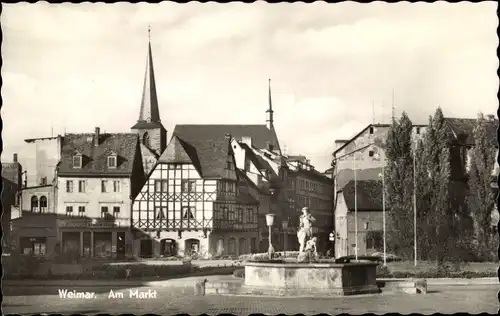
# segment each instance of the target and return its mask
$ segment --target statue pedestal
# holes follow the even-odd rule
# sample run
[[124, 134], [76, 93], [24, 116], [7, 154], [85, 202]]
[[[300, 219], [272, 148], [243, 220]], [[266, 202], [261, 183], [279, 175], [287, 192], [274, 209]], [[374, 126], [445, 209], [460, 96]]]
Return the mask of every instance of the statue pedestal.
[[303, 296], [307, 297], [320, 296], [347, 295], [375, 293], [380, 293], [380, 290], [376, 283], [376, 269], [377, 263], [367, 262], [341, 264], [327, 263], [314, 263], [310, 264], [298, 263], [279, 263], [245, 262], [245, 280], [242, 290], [242, 294], [273, 296]]

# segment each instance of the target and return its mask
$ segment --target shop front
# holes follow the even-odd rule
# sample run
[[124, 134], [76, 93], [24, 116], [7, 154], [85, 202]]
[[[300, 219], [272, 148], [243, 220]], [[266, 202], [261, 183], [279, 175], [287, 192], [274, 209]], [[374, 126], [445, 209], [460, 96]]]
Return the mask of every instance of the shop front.
[[84, 218], [72, 218], [70, 219], [62, 219], [58, 221], [58, 225], [60, 233], [60, 241], [63, 252], [73, 252], [78, 253], [82, 257], [86, 257], [112, 259], [121, 259], [132, 256], [132, 238], [129, 227], [120, 225], [120, 223], [113, 220], [99, 220]]
[[55, 245], [57, 244], [57, 236], [56, 217], [51, 214], [42, 214], [27, 212], [23, 212], [22, 216], [11, 221], [12, 230], [11, 235], [12, 245], [11, 243], [12, 250], [17, 252], [22, 255], [29, 255], [39, 257], [51, 258], [54, 254]]

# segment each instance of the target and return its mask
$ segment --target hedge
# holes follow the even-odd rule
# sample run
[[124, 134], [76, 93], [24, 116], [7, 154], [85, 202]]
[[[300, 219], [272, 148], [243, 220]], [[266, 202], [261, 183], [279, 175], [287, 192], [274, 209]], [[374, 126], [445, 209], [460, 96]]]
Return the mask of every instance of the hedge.
[[[410, 271], [404, 272], [397, 271], [392, 274], [387, 267], [381, 266], [377, 266], [377, 278], [466, 278], [468, 279], [473, 278], [494, 277], [498, 276], [497, 272], [493, 271], [484, 271], [480, 272], [474, 271], [460, 271], [458, 272], [454, 271], [436, 270], [435, 271], [417, 272], [415, 273]], [[240, 278], [244, 278], [245, 274], [244, 268], [236, 268], [233, 273], [234, 276]]]

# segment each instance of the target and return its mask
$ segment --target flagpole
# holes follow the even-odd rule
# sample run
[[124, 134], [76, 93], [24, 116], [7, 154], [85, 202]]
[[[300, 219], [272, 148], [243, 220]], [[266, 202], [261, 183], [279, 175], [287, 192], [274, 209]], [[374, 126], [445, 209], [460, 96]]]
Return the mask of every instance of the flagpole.
[[385, 198], [385, 154], [384, 156], [384, 160], [382, 164], [382, 181], [383, 195], [382, 193], [383, 201], [383, 265], [386, 266], [386, 257], [387, 259], [386, 250], [386, 210], [385, 203], [386, 205]]
[[354, 189], [355, 209], [355, 255], [355, 259], [358, 260], [358, 237], [357, 209], [357, 178], [356, 174], [355, 155], [355, 150], [353, 153], [353, 161], [354, 181]]
[[414, 143], [413, 160], [413, 186], [414, 186], [413, 190], [414, 222], [414, 265], [417, 266], [417, 211], [416, 190], [416, 143]]

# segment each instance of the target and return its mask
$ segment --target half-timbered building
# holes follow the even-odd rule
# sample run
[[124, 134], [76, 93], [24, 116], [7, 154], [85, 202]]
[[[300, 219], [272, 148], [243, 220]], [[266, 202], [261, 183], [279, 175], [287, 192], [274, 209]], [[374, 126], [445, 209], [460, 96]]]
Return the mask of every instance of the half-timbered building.
[[203, 132], [195, 133], [195, 126], [176, 127], [170, 142], [150, 174], [147, 181], [133, 203], [133, 226], [144, 232], [145, 236], [138, 240], [141, 257], [160, 256], [174, 256], [197, 255], [203, 257], [209, 257], [225, 255], [236, 255], [250, 252], [258, 237], [257, 228], [258, 201], [249, 194], [245, 178], [239, 176], [235, 166], [234, 155], [230, 145], [231, 135], [216, 134], [209, 138]]

